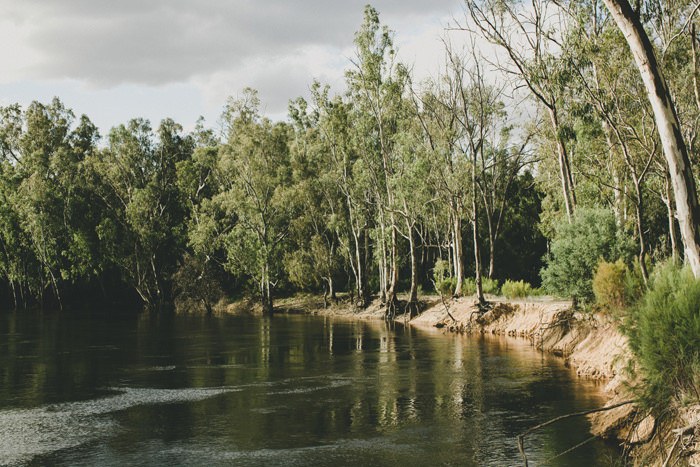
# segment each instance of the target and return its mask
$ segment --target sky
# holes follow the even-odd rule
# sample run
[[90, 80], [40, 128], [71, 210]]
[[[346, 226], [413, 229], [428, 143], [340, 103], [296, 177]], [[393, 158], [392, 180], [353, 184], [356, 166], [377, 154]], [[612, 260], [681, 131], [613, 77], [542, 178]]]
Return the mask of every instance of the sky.
[[[330, 85], [335, 92], [343, 92], [344, 70], [351, 66], [354, 33], [362, 23], [364, 0], [0, 0], [0, 104], [19, 103], [25, 106], [35, 99], [46, 103], [56, 95], [78, 115], [86, 113], [105, 135], [111, 127], [137, 117], [148, 118], [154, 126], [168, 116], [191, 130], [200, 114], [211, 126], [216, 123], [228, 96], [239, 96], [246, 86], [259, 90], [264, 114], [274, 119], [285, 119], [289, 99], [309, 95], [309, 87], [314, 79]], [[464, 18], [462, 0], [378, 0], [372, 4], [379, 11], [381, 21], [394, 31], [400, 60], [413, 68], [415, 81], [436, 75], [443, 57], [442, 37], [447, 33], [444, 28], [455, 19]]]

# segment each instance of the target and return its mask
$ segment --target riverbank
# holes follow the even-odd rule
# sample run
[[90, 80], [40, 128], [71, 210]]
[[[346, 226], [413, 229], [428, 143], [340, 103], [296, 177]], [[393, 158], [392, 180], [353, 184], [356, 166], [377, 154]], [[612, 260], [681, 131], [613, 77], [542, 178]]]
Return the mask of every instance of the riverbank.
[[[479, 315], [475, 300], [469, 298], [443, 301], [437, 296], [425, 296], [421, 304], [422, 312], [410, 320], [400, 315], [395, 320], [419, 327], [439, 328], [445, 332], [456, 332], [498, 335], [529, 340], [539, 350], [559, 356], [582, 378], [599, 380], [609, 407], [634, 398], [628, 384], [631, 353], [625, 336], [619, 331], [618, 324], [606, 313], [585, 313], [573, 310], [571, 301], [540, 297], [523, 300], [508, 300], [501, 297], [489, 297], [492, 307], [488, 312]], [[623, 443], [636, 465], [662, 465], [667, 456], [683, 462], [679, 465], [700, 465], [697, 442], [693, 438], [700, 415], [700, 407], [693, 405], [687, 407], [673, 408], [674, 415], [658, 421], [635, 404], [626, 404], [619, 407], [589, 415], [592, 434]], [[384, 319], [384, 309], [377, 300], [365, 309], [358, 311], [347, 302], [331, 303], [325, 308], [321, 298], [309, 295], [294, 297], [279, 301], [277, 309], [287, 312], [303, 312], [345, 319], [360, 320]]]

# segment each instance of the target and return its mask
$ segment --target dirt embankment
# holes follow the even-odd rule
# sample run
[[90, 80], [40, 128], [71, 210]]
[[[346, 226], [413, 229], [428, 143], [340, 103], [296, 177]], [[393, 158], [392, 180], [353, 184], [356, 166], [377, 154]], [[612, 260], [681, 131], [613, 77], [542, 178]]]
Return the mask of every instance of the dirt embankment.
[[[611, 406], [634, 399], [627, 383], [631, 355], [626, 338], [619, 330], [617, 325], [608, 315], [584, 313], [572, 310], [571, 302], [543, 298], [523, 301], [494, 299], [490, 310], [483, 314], [478, 313], [476, 303], [467, 299], [436, 303], [410, 322], [415, 325], [442, 327], [450, 331], [505, 335], [528, 339], [540, 350], [562, 356], [580, 377], [605, 380], [604, 392], [608, 399], [606, 406]], [[675, 415], [660, 422], [634, 404], [626, 404], [619, 407], [589, 415], [593, 434], [623, 442], [635, 465], [695, 465], [700, 465], [700, 446], [695, 435], [700, 417], [700, 407], [696, 405], [674, 410]], [[664, 464], [667, 458], [673, 462]]]

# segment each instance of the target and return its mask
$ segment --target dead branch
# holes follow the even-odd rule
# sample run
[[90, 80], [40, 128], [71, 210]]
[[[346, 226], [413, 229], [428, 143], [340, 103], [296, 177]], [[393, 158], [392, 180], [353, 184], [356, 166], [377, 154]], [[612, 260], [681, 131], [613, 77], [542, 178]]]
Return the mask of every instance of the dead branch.
[[588, 415], [594, 413], [611, 410], [616, 408], [636, 402], [635, 400], [628, 400], [623, 402], [617, 403], [610, 406], [573, 413], [559, 416], [542, 423], [530, 428], [519, 435], [517, 437], [518, 448], [522, 458], [525, 467], [528, 467], [528, 461], [525, 453], [524, 442], [525, 436], [533, 432], [550, 425], [563, 420], [575, 417]]

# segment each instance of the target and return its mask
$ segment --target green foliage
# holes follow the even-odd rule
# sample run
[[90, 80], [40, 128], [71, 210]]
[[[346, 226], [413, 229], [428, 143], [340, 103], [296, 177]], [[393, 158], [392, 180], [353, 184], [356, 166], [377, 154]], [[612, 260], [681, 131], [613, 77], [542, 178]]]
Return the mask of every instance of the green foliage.
[[505, 297], [510, 299], [517, 298], [524, 298], [533, 295], [537, 294], [530, 284], [524, 281], [514, 281], [506, 280], [501, 288], [501, 292]]
[[213, 308], [216, 303], [223, 295], [220, 270], [211, 261], [187, 253], [183, 259], [181, 265], [173, 276], [174, 299], [176, 311], [181, 312], [187, 312], [204, 310], [208, 313], [213, 312]]
[[498, 280], [493, 279], [485, 277], [482, 277], [482, 286], [483, 292], [487, 294], [498, 295], [500, 292], [500, 288]]
[[461, 292], [463, 296], [471, 296], [476, 294], [476, 282], [474, 278], [468, 277], [464, 277], [462, 284], [462, 288]]
[[593, 299], [592, 279], [598, 263], [601, 258], [605, 261], [611, 261], [617, 258], [628, 257], [629, 245], [626, 239], [618, 231], [613, 214], [609, 210], [578, 208], [570, 224], [563, 218], [556, 230], [546, 265], [541, 272], [543, 287], [547, 292], [561, 296], [574, 297], [588, 303]]
[[[640, 268], [638, 259], [635, 258], [632, 269], [627, 271], [624, 282], [624, 294], [625, 305], [628, 307], [635, 305], [640, 300], [647, 290], [647, 288]], [[651, 264], [647, 268], [648, 271], [652, 271]]]
[[626, 304], [626, 282], [629, 271], [625, 263], [620, 258], [616, 262], [612, 263], [604, 261], [600, 261], [593, 279], [592, 286], [596, 301], [596, 303], [610, 309], [622, 309]]
[[444, 296], [453, 296], [456, 284], [456, 278], [450, 277], [450, 271], [449, 264], [446, 260], [438, 259], [433, 268], [433, 280], [437, 292]]
[[656, 269], [652, 276], [650, 287], [637, 306], [633, 307], [626, 321], [625, 331], [629, 337], [630, 346], [636, 357], [644, 382], [642, 392], [643, 400], [651, 407], [665, 407], [671, 399], [686, 396], [700, 398], [700, 281], [696, 280], [688, 268], [682, 268], [670, 263]]

